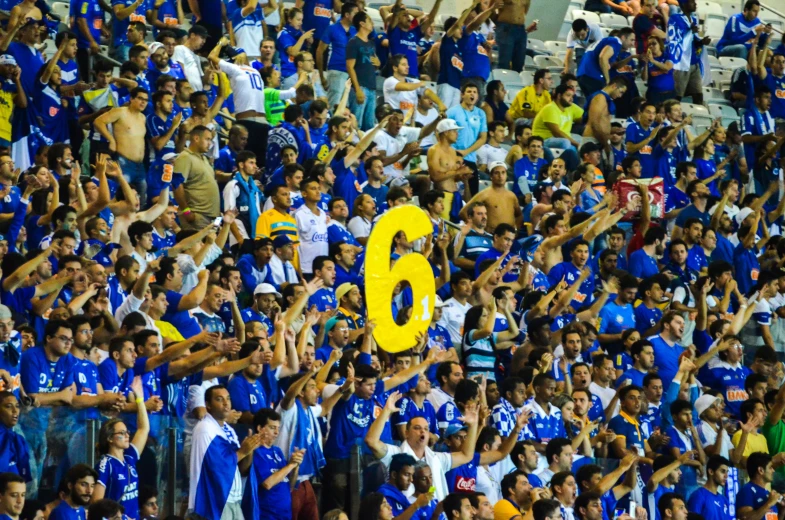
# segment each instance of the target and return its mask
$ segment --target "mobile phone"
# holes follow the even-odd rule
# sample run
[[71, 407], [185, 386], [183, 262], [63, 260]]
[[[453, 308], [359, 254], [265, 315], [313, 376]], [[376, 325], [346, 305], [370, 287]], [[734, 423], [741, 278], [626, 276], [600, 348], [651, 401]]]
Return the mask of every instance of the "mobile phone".
[[629, 514], [631, 518], [635, 519], [636, 509], [636, 504], [634, 501], [630, 501], [629, 510]]
[[213, 225], [217, 227], [221, 225], [223, 216], [219, 216], [213, 221]]

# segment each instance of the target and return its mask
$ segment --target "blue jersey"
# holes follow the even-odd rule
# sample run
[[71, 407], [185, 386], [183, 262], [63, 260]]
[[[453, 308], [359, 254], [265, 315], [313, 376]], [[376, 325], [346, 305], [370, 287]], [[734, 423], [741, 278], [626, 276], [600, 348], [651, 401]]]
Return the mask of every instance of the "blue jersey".
[[141, 357], [136, 360], [133, 368], [126, 369], [122, 376], [118, 375], [118, 369], [116, 361], [110, 357], [103, 361], [98, 367], [99, 379], [104, 391], [126, 395], [131, 391], [131, 385], [136, 374], [140, 376], [145, 373], [145, 365], [148, 358]]
[[731, 520], [736, 516], [731, 513], [727, 499], [721, 493], [715, 494], [701, 486], [692, 493], [688, 501], [688, 511], [700, 514], [706, 520]]
[[320, 312], [324, 312], [328, 310], [336, 309], [338, 305], [337, 302], [334, 290], [328, 287], [323, 287], [310, 296], [307, 304], [308, 308], [315, 305]]
[[473, 459], [467, 463], [449, 470], [445, 475], [447, 482], [449, 492], [452, 493], [458, 492], [463, 493], [475, 491], [477, 476], [477, 469], [480, 464], [481, 453], [475, 453]]
[[662, 316], [662, 310], [658, 307], [650, 309], [642, 303], [635, 308], [635, 328], [642, 334], [659, 323]]
[[[55, 393], [70, 387], [73, 383], [74, 366], [76, 365], [76, 359], [68, 353], [54, 362], [48, 360], [43, 347], [33, 347], [24, 351], [21, 356], [20, 375], [22, 388], [27, 395], [42, 393]], [[35, 408], [28, 413], [20, 415], [20, 422], [26, 427], [37, 428], [37, 431], [46, 431], [49, 417], [51, 413], [51, 408]]]
[[686, 208], [690, 203], [688, 195], [680, 189], [674, 185], [667, 185], [665, 192], [665, 212], [667, 213], [677, 209]]
[[674, 380], [679, 366], [679, 357], [684, 352], [684, 348], [678, 344], [670, 345], [658, 334], [647, 339], [653, 344], [655, 364], [658, 368], [658, 373], [661, 377], [663, 382], [669, 382]]
[[430, 401], [425, 400], [421, 409], [410, 397], [403, 397], [397, 404], [399, 411], [394, 413], [391, 422], [394, 425], [406, 425], [414, 418], [420, 417], [425, 419], [428, 423], [429, 427], [429, 431], [436, 433], [438, 430], [436, 412]]
[[69, 132], [67, 112], [61, 99], [59, 88], [53, 88], [47, 84], [42, 83], [40, 80], [35, 83], [35, 89], [32, 93], [34, 105], [34, 111], [38, 119], [40, 129], [43, 135], [54, 143], [63, 142], [67, 143], [71, 141]]
[[[160, 137], [166, 134], [172, 126], [174, 116], [171, 112], [167, 117], [166, 122], [154, 113], [146, 118], [147, 134], [150, 139]], [[161, 149], [154, 152], [157, 159], [163, 158], [164, 154], [175, 153], [175, 141], [178, 130], [175, 131]]]
[[640, 454], [644, 454], [644, 437], [640, 427], [640, 423], [634, 418], [629, 416], [622, 411], [616, 416], [612, 418], [608, 424], [608, 429], [617, 434], [617, 438], [624, 438], [626, 449], [631, 450]]
[[173, 325], [186, 339], [199, 334], [202, 330], [198, 321], [189, 311], [183, 310], [178, 310], [179, 305], [183, 295], [171, 290], [167, 290], [166, 297], [168, 304], [167, 310], [161, 321], [166, 321]]
[[613, 54], [609, 60], [612, 65], [617, 59], [622, 47], [621, 39], [614, 37], [606, 37], [601, 40], [594, 46], [589, 48], [584, 54], [583, 58], [580, 62], [577, 72], [577, 77], [587, 76], [600, 81], [604, 80], [604, 76], [600, 67], [599, 60], [599, 56], [608, 45], [613, 49]]
[[288, 463], [281, 449], [277, 446], [266, 447], [261, 446], [254, 451], [252, 469], [255, 473], [258, 486], [258, 505], [260, 514], [259, 518], [269, 518], [277, 520], [289, 520], [292, 515], [292, 511], [290, 485], [287, 477], [269, 489], [265, 488], [262, 483], [270, 477], [285, 467]]
[[[533, 162], [528, 156], [524, 156], [513, 164], [515, 180], [513, 186], [513, 191], [518, 197], [522, 196], [526, 193], [532, 193], [538, 182], [539, 171], [548, 164], [546, 160], [541, 158]], [[527, 183], [525, 187], [523, 183]]]
[[[754, 510], [758, 509], [764, 505], [768, 499], [770, 492], [766, 489], [748, 481], [740, 490], [736, 497], [736, 510], [749, 507]], [[764, 520], [775, 520], [778, 518], [777, 505], [771, 507], [764, 517]]]
[[109, 455], [103, 455], [97, 465], [98, 478], [96, 484], [105, 487], [105, 498], [119, 502], [125, 509], [125, 514], [131, 518], [139, 518], [138, 491], [138, 477], [136, 466], [139, 459], [139, 454], [136, 447], [132, 444], [124, 452], [122, 461]]
[[561, 411], [551, 404], [548, 404], [549, 409], [547, 414], [543, 409], [533, 398], [528, 401], [526, 405], [532, 409], [533, 413], [532, 417], [527, 427], [532, 435], [532, 439], [537, 442], [546, 444], [551, 440], [555, 438], [562, 438], [566, 437], [566, 432], [563, 421]]
[[330, 431], [325, 444], [324, 453], [331, 458], [340, 459], [348, 459], [351, 445], [362, 442], [374, 417], [376, 403], [374, 398], [381, 400], [385, 392], [383, 380], [377, 380], [374, 395], [368, 399], [363, 399], [354, 394], [347, 400], [342, 399], [337, 402], [330, 417]]
[[[493, 426], [498, 430], [501, 436], [506, 437], [511, 434], [515, 426], [519, 414], [515, 408], [503, 397], [501, 397], [498, 404], [493, 407], [492, 414]], [[518, 441], [522, 441], [531, 436], [528, 428], [522, 428], [518, 436]]]
[[8, 472], [20, 475], [27, 481], [31, 480], [30, 456], [28, 446], [25, 438], [21, 435], [8, 428], [4, 425], [0, 424], [0, 472]]
[[[112, 15], [113, 23], [114, 46], [117, 47], [130, 45], [127, 38], [127, 30], [131, 22], [140, 22], [147, 23], [146, 16], [146, 12], [148, 9], [148, 2], [143, 1], [129, 17], [121, 20], [116, 16]], [[114, 6], [119, 6], [124, 9], [130, 7], [134, 2], [134, 0], [112, 0], [111, 5], [114, 11]], [[203, 17], [206, 14], [202, 12]]]
[[206, 330], [209, 332], [224, 334], [226, 332], [226, 328], [223, 319], [216, 314], [209, 314], [200, 310], [191, 313], [192, 316], [195, 316], [202, 330]]
[[[76, 395], [98, 396], [98, 389], [99, 379], [97, 366], [92, 361], [79, 359], [75, 366], [75, 371]], [[97, 407], [90, 407], [79, 411], [79, 417], [86, 419], [98, 419], [100, 415]]]
[[63, 500], [52, 511], [49, 517], [50, 520], [86, 520], [86, 512], [83, 506], [75, 509]]
[[[742, 295], [750, 295], [757, 282], [760, 271], [760, 264], [757, 256], [759, 252], [755, 245], [750, 249], [746, 248], [742, 241], [734, 250], [733, 263], [735, 271], [738, 288]], [[750, 233], [755, 232], [750, 229]]]
[[627, 381], [631, 381], [631, 384], [636, 386], [643, 387], [643, 381], [648, 372], [643, 372], [638, 370], [634, 368], [631, 368], [623, 373], [616, 381], [616, 386], [619, 387], [623, 382]]
[[[554, 266], [548, 274], [548, 277], [551, 288], [555, 286], [563, 279], [570, 286], [577, 281], [580, 277], [581, 268], [577, 267], [571, 262], [563, 262]], [[593, 275], [589, 275], [581, 284], [570, 303], [573, 309], [577, 310], [585, 306], [591, 305], [594, 299], [593, 293], [594, 285]]]
[[77, 34], [77, 44], [79, 49], [88, 49], [90, 45], [90, 41], [83, 35], [81, 29], [79, 28], [77, 20], [84, 19], [87, 23], [88, 28], [92, 37], [95, 42], [100, 43], [101, 39], [101, 31], [104, 21], [104, 14], [97, 0], [80, 0], [71, 4], [76, 7], [73, 26], [72, 27], [73, 32]]
[[659, 269], [656, 258], [649, 256], [642, 247], [641, 249], [634, 251], [630, 256], [629, 260], [630, 274], [639, 278], [644, 279], [659, 274]]
[[[641, 165], [642, 178], [652, 178], [655, 174], [655, 163], [652, 156], [653, 150], [652, 141], [637, 152], [631, 155], [631, 157], [637, 157]], [[645, 130], [639, 123], [631, 123], [626, 129], [625, 142], [629, 143], [638, 144], [646, 138], [658, 129], [652, 126]]]
[[[485, 260], [491, 260], [496, 261], [500, 256], [504, 255], [505, 257], [499, 267], [503, 269], [513, 256], [509, 251], [506, 255], [493, 247], [478, 256], [475, 262], [475, 279], [481, 275], [480, 266]], [[517, 271], [520, 268], [514, 268], [501, 279], [506, 283], [514, 282], [518, 277]]]
[[346, 47], [350, 39], [356, 35], [356, 31], [355, 27], [351, 25], [348, 31], [344, 29], [342, 24], [340, 22], [330, 25], [322, 34], [321, 41], [330, 47], [330, 56], [326, 69], [346, 72]]
[[727, 411], [731, 413], [734, 418], [741, 419], [740, 410], [741, 404], [750, 397], [745, 390], [745, 382], [747, 377], [752, 373], [750, 369], [740, 364], [735, 367], [727, 363], [722, 361], [715, 366], [709, 369], [708, 376], [708, 381], [704, 382], [712, 388], [722, 391], [726, 406]]
[[785, 118], [785, 75], [781, 76], [774, 75], [771, 69], [767, 69], [767, 77], [763, 80], [756, 79], [771, 90], [771, 104], [769, 112], [773, 118], [778, 119]]
[[447, 84], [456, 89], [460, 89], [461, 81], [463, 77], [464, 64], [462, 51], [459, 42], [450, 37], [446, 36], [441, 41], [439, 52], [440, 58], [440, 67], [438, 77], [438, 84]]
[[21, 76], [20, 81], [24, 91], [29, 97], [33, 96], [36, 90], [37, 79], [38, 73], [43, 66], [45, 62], [43, 55], [36, 49], [18, 41], [12, 41], [9, 45], [6, 53], [14, 57], [21, 72]]
[[314, 39], [321, 41], [323, 37], [323, 33], [330, 25], [332, 18], [332, 1], [328, 0], [304, 0], [304, 4], [302, 8], [303, 12], [303, 20], [302, 31], [314, 30]]
[[491, 69], [490, 52], [485, 48], [486, 41], [485, 37], [478, 31], [468, 33], [465, 29], [463, 36], [459, 42], [464, 62], [463, 76], [467, 78], [478, 78], [487, 81], [490, 75]]
[[[754, 41], [756, 34], [756, 27], [763, 24], [758, 17], [748, 21], [743, 13], [738, 13], [731, 16], [728, 20], [722, 36], [716, 46], [719, 53], [726, 47], [732, 45], [744, 45], [748, 52]], [[767, 37], [766, 33], [762, 33], [759, 46], [763, 46]]]
[[419, 78], [418, 63], [417, 43], [422, 37], [422, 31], [420, 26], [415, 22], [413, 27], [406, 31], [398, 27], [393, 28], [388, 34], [390, 56], [394, 56], [398, 54], [403, 54], [407, 59], [409, 67], [409, 77], [414, 78]]
[[250, 383], [243, 374], [239, 373], [232, 377], [227, 386], [231, 397], [232, 404], [232, 408], [237, 411], [255, 413], [261, 409], [267, 407], [266, 400], [262, 386], [258, 379]]
[[463, 423], [461, 420], [463, 418], [463, 414], [453, 402], [447, 401], [439, 409], [436, 414], [436, 419], [439, 430], [443, 432], [451, 426], [455, 426], [462, 427]]
[[384, 496], [391, 508], [393, 517], [401, 515], [411, 504], [408, 498], [394, 485], [388, 482], [379, 487], [378, 492]]
[[644, 491], [644, 503], [642, 504], [647, 510], [649, 520], [661, 520], [659, 509], [657, 506], [659, 499], [666, 493], [674, 492], [674, 489], [666, 487], [660, 484], [655, 490], [654, 492], [649, 492], [647, 487]]
[[[674, 72], [673, 69], [666, 71], [658, 67], [650, 61], [647, 64], [649, 79], [647, 92], [660, 93], [673, 92], [675, 88]], [[660, 57], [654, 57], [652, 60], [663, 64], [675, 61], [667, 48]]]
[[[281, 77], [286, 78], [296, 73], [296, 67], [294, 63], [294, 56], [290, 56], [287, 52], [287, 49], [295, 45], [303, 33], [295, 29], [288, 24], [277, 34], [276, 44], [276, 48], [280, 54], [281, 58]], [[272, 170], [276, 169], [273, 166]]]
[[634, 310], [631, 304], [620, 305], [613, 301], [607, 303], [601, 310], [599, 314], [600, 321], [599, 330], [599, 334], [619, 334], [628, 329], [635, 328], [636, 324]]

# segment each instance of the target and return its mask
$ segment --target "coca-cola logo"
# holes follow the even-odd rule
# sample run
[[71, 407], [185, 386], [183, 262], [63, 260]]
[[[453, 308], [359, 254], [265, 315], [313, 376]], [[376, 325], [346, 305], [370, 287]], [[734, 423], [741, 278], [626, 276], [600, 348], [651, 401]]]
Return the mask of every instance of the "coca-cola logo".
[[463, 477], [458, 477], [455, 488], [456, 488], [456, 491], [475, 491], [476, 478], [472, 478], [468, 479]]

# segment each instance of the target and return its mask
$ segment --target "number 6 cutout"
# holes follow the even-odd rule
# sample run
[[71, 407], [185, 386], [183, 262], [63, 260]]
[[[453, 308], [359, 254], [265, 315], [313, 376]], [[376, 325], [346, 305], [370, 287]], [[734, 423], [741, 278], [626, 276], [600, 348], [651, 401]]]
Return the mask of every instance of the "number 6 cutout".
[[[390, 255], [393, 238], [398, 231], [404, 231], [409, 242], [433, 233], [433, 225], [429, 217], [418, 207], [406, 205], [389, 210], [375, 225], [367, 243], [365, 271], [366, 283], [366, 299], [368, 310], [368, 318], [376, 321], [374, 337], [381, 348], [388, 352], [393, 353], [404, 351], [416, 345], [417, 335], [426, 333], [431, 320], [435, 299], [435, 281], [432, 268], [424, 256], [418, 253], [412, 253], [402, 256], [390, 270]], [[391, 301], [394, 288], [402, 281], [409, 281], [413, 296], [413, 309], [411, 319], [403, 326], [396, 325], [392, 315]]]

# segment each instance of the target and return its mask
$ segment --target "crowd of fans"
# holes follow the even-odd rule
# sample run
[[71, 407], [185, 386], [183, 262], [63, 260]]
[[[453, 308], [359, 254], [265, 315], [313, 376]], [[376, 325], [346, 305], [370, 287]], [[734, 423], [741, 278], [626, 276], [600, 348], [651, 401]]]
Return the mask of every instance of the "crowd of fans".
[[[0, 52], [0, 520], [155, 519], [165, 498], [171, 518], [315, 520], [771, 520], [785, 516], [785, 241], [782, 236], [785, 207], [785, 45], [773, 41], [774, 29], [758, 20], [759, 2], [748, 0], [717, 42], [702, 33], [695, 0], [587, 0], [586, 10], [627, 16], [629, 26], [609, 31], [580, 17], [571, 22], [563, 68], [534, 70], [531, 83], [512, 95], [492, 69], [518, 73], [536, 50], [527, 48], [529, 0], [476, 0], [456, 17], [439, 16], [442, 0], [427, 13], [398, 1], [377, 11], [358, 1], [298, 0], [297, 6], [254, 0], [71, 0], [69, 17], [57, 20], [44, 0], [7, 0]], [[410, 347], [390, 354], [373, 339], [378, 321], [367, 315], [366, 276], [385, 276], [365, 255], [378, 219], [405, 206], [420, 208], [434, 226], [423, 238], [395, 233], [385, 273], [406, 255], [422, 255], [431, 267], [437, 294], [427, 329]], [[728, 103], [744, 109], [739, 121], [714, 120], [697, 131], [680, 102], [702, 104], [709, 52], [744, 59], [731, 84]], [[390, 310], [399, 327], [410, 321], [422, 288], [403, 278], [388, 297]], [[181, 457], [182, 496], [164, 496], [163, 452]], [[166, 431], [171, 425], [181, 433], [172, 445]]]

